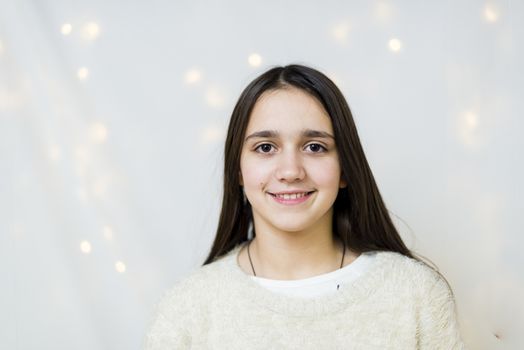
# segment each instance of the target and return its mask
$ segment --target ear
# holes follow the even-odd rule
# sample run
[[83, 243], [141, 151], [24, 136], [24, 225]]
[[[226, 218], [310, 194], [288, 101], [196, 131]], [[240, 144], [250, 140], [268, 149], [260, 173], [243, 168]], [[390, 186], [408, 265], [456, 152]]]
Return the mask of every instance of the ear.
[[346, 188], [347, 186], [347, 182], [341, 177], [339, 185], [339, 188]]

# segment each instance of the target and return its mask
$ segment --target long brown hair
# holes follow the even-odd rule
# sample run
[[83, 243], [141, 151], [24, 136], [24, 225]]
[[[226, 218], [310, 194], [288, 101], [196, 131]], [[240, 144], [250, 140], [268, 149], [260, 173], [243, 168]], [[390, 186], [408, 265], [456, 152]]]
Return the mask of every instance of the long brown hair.
[[356, 252], [377, 251], [393, 251], [415, 259], [420, 260], [406, 247], [392, 221], [381, 196], [363, 150], [350, 109], [343, 95], [336, 85], [324, 74], [310, 67], [296, 64], [271, 68], [253, 80], [242, 92], [232, 112], [225, 143], [222, 209], [215, 238], [208, 256], [203, 265], [209, 264], [230, 251], [237, 245], [248, 240], [249, 229], [252, 224], [252, 213], [250, 203], [244, 199], [239, 177], [241, 149], [252, 109], [260, 96], [266, 91], [292, 87], [300, 89], [308, 93], [320, 102], [330, 117], [332, 122], [342, 175], [348, 186], [340, 190], [334, 203], [333, 234], [337, 236], [351, 249]]

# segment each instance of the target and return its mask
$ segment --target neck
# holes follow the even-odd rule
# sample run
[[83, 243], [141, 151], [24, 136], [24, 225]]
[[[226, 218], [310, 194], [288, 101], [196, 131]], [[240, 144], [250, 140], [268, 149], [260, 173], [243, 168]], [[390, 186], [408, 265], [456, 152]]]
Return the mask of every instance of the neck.
[[283, 235], [273, 234], [267, 231], [263, 234], [259, 234], [254, 238], [249, 247], [249, 253], [257, 277], [279, 280], [294, 280], [307, 278], [334, 271], [340, 268], [344, 249], [342, 242], [334, 238], [331, 230], [322, 234], [319, 231], [314, 234], [296, 233], [293, 235]]

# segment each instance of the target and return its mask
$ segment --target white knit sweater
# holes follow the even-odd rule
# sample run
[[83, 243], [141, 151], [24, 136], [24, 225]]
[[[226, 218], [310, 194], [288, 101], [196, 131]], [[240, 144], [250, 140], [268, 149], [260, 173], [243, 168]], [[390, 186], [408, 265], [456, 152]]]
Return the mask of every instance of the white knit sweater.
[[311, 298], [294, 297], [275, 293], [257, 284], [238, 266], [237, 255], [242, 245], [238, 245], [234, 249], [211, 264], [196, 268], [169, 290], [159, 302], [148, 332], [144, 340], [144, 348], [148, 350], [187, 349], [389, 349], [465, 349], [460, 334], [456, 317], [455, 302], [448, 285], [433, 269], [417, 261], [393, 252], [378, 252], [374, 264], [362, 275], [337, 293]]

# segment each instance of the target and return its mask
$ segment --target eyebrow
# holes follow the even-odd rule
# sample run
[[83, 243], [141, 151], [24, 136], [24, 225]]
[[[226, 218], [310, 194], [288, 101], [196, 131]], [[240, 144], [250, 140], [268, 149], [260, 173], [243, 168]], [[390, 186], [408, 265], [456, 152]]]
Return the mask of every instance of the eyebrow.
[[[253, 133], [245, 138], [245, 142], [246, 141], [252, 138], [276, 138], [279, 136], [279, 132], [274, 130], [264, 130], [258, 131]], [[334, 136], [327, 132], [309, 129], [305, 129], [301, 132], [303, 137], [326, 138], [330, 138], [334, 140]]]

